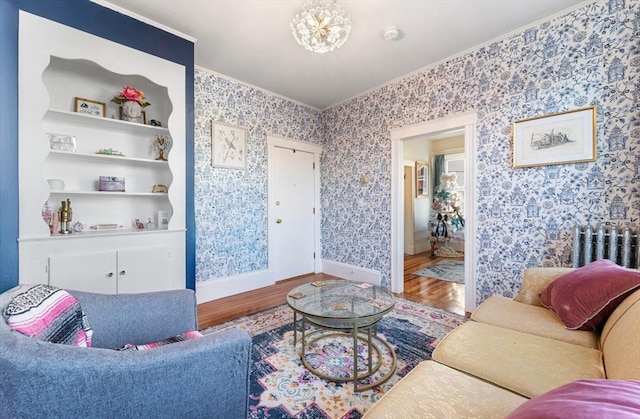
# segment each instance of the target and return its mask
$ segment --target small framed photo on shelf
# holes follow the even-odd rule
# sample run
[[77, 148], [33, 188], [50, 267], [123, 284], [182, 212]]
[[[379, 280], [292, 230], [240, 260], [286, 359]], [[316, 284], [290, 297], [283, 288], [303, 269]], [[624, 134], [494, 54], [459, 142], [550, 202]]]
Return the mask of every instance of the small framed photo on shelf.
[[247, 138], [247, 129], [242, 127], [232, 125], [216, 121], [212, 121], [212, 166], [215, 167], [237, 169], [246, 170]]
[[[135, 121], [131, 121], [131, 122], [135, 122], [147, 125], [146, 111], [145, 113], [144, 109], [141, 113], [140, 117]], [[119, 105], [119, 119], [122, 120], [128, 120], [124, 118], [123, 111], [123, 107]]]
[[595, 161], [596, 157], [596, 107], [589, 107], [516, 121], [513, 124], [513, 167], [518, 168]]
[[74, 112], [90, 115], [92, 116], [105, 117], [106, 113], [106, 104], [103, 102], [96, 101], [84, 98], [75, 97], [74, 104]]
[[157, 220], [157, 228], [167, 230], [169, 225], [170, 213], [167, 211], [158, 211]]

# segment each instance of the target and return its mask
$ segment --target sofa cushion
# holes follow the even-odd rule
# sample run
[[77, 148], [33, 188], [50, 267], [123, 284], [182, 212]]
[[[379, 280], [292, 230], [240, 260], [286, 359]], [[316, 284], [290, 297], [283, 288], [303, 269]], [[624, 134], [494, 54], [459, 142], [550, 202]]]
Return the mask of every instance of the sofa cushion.
[[544, 306], [540, 300], [540, 293], [553, 281], [562, 275], [574, 270], [574, 268], [560, 268], [556, 267], [552, 268], [544, 267], [538, 267], [534, 268], [528, 268], [524, 270], [522, 280], [521, 287], [519, 292], [514, 299], [517, 302], [543, 307]]
[[640, 414], [640, 382], [636, 381], [608, 380], [578, 380], [547, 392], [524, 403], [507, 416], [507, 419], [527, 419], [531, 418], [548, 419], [562, 419], [571, 417], [582, 418], [638, 418]]
[[598, 350], [473, 321], [469, 321], [459, 326], [447, 335], [438, 345], [432, 355], [434, 360], [508, 389], [529, 398], [534, 397], [566, 383], [581, 379], [593, 379], [606, 378], [602, 358], [602, 353]]
[[35, 285], [21, 285], [10, 291], [13, 296], [3, 311], [3, 315], [8, 326], [14, 330], [30, 337], [49, 342], [84, 347], [91, 346], [92, 331], [77, 299], [64, 290], [43, 284]]
[[364, 415], [364, 419], [403, 419], [480, 417], [485, 418], [502, 418], [528, 399], [526, 398], [433, 361], [422, 361], [395, 385], [375, 404]]
[[501, 296], [492, 296], [483, 302], [472, 314], [471, 318], [476, 321], [526, 333], [592, 348], [599, 349], [598, 335], [595, 331], [567, 330], [552, 311], [539, 306], [521, 303]]
[[576, 330], [595, 330], [602, 326], [608, 317], [623, 300], [636, 289], [640, 287], [640, 271], [624, 268], [607, 259], [603, 259], [591, 263], [561, 276], [554, 281], [541, 293], [540, 298], [544, 305], [555, 312], [567, 329]]
[[637, 290], [622, 302], [609, 317], [603, 328], [600, 338], [600, 345], [603, 355], [607, 377], [611, 379], [634, 380], [640, 380], [640, 290]]
[[189, 331], [180, 334], [157, 342], [146, 344], [139, 345], [129, 344], [125, 344], [123, 348], [119, 348], [119, 350], [130, 351], [137, 351], [151, 349], [170, 344], [197, 338], [204, 336], [200, 332], [196, 331]]

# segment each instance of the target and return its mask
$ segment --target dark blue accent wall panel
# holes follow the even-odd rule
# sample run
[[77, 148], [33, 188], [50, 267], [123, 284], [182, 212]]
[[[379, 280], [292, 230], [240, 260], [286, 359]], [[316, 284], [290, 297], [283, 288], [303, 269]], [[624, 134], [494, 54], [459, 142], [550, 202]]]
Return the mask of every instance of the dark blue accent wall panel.
[[195, 289], [195, 248], [194, 187], [194, 46], [191, 42], [86, 0], [59, 0], [53, 1], [31, 0], [0, 0], [0, 163], [0, 292], [18, 284], [18, 142], [17, 90], [18, 76], [18, 12], [22, 10], [183, 65], [186, 69], [186, 170], [187, 253], [186, 284], [188, 288]]
[[0, 0], [0, 292], [18, 284], [18, 247], [17, 243], [18, 231], [18, 123], [17, 104], [18, 88], [17, 84], [18, 76], [18, 65], [17, 61], [18, 47], [18, 40], [17, 33], [18, 29], [17, 10], [16, 6], [8, 0]]

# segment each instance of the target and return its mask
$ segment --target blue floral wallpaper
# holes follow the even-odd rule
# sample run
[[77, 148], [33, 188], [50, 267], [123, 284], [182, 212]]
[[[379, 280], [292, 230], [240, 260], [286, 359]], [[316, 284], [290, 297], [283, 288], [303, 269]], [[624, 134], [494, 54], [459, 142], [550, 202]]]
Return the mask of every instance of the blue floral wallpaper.
[[[477, 303], [496, 293], [511, 297], [517, 292], [523, 269], [532, 266], [569, 266], [571, 254], [571, 228], [574, 223], [608, 222], [620, 225], [636, 225], [640, 214], [640, 71], [640, 2], [620, 0], [599, 1], [418, 73], [325, 111], [325, 154], [322, 161], [323, 258], [381, 270], [385, 285], [390, 282], [390, 178], [391, 150], [389, 130], [472, 110], [478, 111], [476, 156], [477, 208], [476, 229]], [[511, 168], [511, 123], [516, 120], [593, 105], [597, 106], [597, 162], [516, 169]], [[343, 180], [364, 170], [374, 170], [375, 181], [368, 190], [351, 191]]]
[[[322, 131], [320, 112], [314, 109], [200, 69], [196, 69], [195, 80], [195, 185], [194, 189], [196, 232], [196, 281], [204, 281], [267, 268], [267, 188], [266, 139], [268, 133], [313, 143], [319, 143]], [[247, 128], [247, 170], [213, 168], [211, 164], [211, 127], [214, 120]]]
[[[201, 281], [267, 267], [265, 136], [271, 133], [324, 145], [321, 161], [322, 258], [381, 271], [383, 284], [390, 284], [391, 144], [389, 130], [472, 110], [478, 111], [476, 154], [477, 239], [476, 274], [478, 303], [495, 293], [511, 297], [518, 291], [522, 271], [529, 266], [566, 266], [570, 264], [572, 224], [605, 222], [624, 226], [637, 225], [640, 212], [640, 26], [640, 2], [629, 0], [600, 0], [467, 53], [321, 112], [203, 71], [196, 71], [196, 167], [197, 279]], [[513, 121], [592, 105], [597, 106], [597, 162], [511, 169], [511, 125]], [[214, 119], [248, 127], [250, 132], [248, 171], [210, 168], [210, 121]], [[367, 174], [372, 181], [361, 186], [359, 178]]]

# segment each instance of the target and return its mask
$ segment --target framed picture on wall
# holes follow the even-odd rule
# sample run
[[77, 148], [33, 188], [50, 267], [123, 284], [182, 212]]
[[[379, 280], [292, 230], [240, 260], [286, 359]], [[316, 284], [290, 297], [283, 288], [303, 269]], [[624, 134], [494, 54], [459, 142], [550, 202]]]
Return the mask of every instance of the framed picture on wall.
[[517, 168], [582, 162], [595, 161], [596, 157], [596, 107], [589, 107], [516, 121], [513, 125], [513, 167]]
[[416, 175], [415, 179], [416, 185], [416, 198], [429, 197], [429, 187], [430, 183], [429, 178], [429, 164], [425, 162], [421, 161], [416, 161], [415, 165], [416, 169]]
[[212, 121], [212, 163], [213, 167], [237, 169], [246, 170], [246, 165], [247, 129], [242, 127], [232, 125], [216, 121]]

